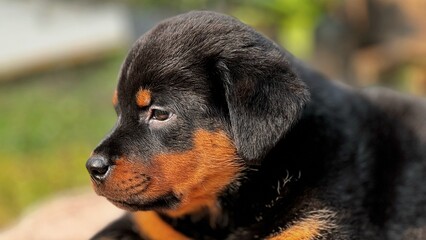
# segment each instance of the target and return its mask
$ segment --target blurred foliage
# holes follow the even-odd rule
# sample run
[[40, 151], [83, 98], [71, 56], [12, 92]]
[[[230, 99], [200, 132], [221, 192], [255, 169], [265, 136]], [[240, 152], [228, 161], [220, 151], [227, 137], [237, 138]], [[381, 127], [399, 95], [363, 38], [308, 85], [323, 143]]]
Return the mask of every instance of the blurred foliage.
[[75, 186], [89, 186], [90, 182], [85, 167], [85, 162], [92, 150], [113, 125], [116, 117], [110, 100], [116, 84], [116, 78], [124, 53], [114, 55], [103, 61], [75, 69], [63, 70], [0, 85], [0, 107], [1, 111], [0, 126], [0, 161], [1, 165], [0, 184], [0, 225], [5, 223], [20, 212], [26, 206], [55, 191]]
[[319, 18], [323, 16], [326, 10], [334, 7], [338, 1], [336, 0], [251, 0], [222, 0], [218, 1], [210, 0], [178, 0], [174, 1], [160, 0], [127, 0], [128, 3], [142, 9], [156, 8], [169, 9], [174, 11], [181, 12], [197, 9], [202, 9], [215, 10], [229, 14], [236, 17], [247, 24], [259, 30], [269, 37], [283, 45], [294, 54], [299, 57], [307, 59], [311, 56], [314, 44], [314, 30]]
[[264, 32], [268, 36], [272, 38], [284, 46], [291, 52], [300, 58], [306, 59], [310, 57], [313, 51], [314, 43], [314, 35], [316, 24], [321, 16], [322, 17], [327, 9], [332, 7], [336, 1], [330, 0], [308, 0], [304, 1], [294, 0], [271, 0], [267, 1], [257, 0], [251, 0], [249, 4], [239, 5], [235, 3], [232, 7], [231, 14], [248, 24]]
[[[158, 8], [167, 9], [180, 12], [185, 11], [197, 9], [213, 9], [220, 5], [227, 5], [228, 3], [234, 1], [218, 0], [217, 1], [211, 0], [177, 0], [173, 1], [165, 0], [125, 0], [126, 3], [140, 9]], [[251, 0], [247, 1], [250, 2]]]

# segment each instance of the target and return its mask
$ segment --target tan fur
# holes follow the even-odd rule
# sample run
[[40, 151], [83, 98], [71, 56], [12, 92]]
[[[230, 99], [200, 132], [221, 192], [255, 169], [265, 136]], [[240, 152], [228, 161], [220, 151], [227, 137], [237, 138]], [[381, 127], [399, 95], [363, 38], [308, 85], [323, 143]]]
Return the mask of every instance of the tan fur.
[[149, 90], [143, 89], [141, 89], [137, 92], [136, 97], [136, 102], [139, 107], [145, 107], [149, 106], [149, 105], [151, 101], [151, 92]]
[[225, 187], [237, 179], [242, 169], [242, 165], [237, 156], [235, 147], [229, 137], [223, 131], [209, 131], [200, 129], [195, 131], [193, 138], [194, 147], [190, 150], [173, 153], [165, 153], [154, 156], [148, 161], [144, 159], [131, 159], [124, 157], [118, 159], [112, 169], [110, 177], [106, 179], [105, 184], [101, 185], [94, 184], [95, 191], [99, 194], [106, 197], [119, 207], [126, 207], [119, 203], [138, 195], [141, 200], [151, 200], [172, 192], [181, 199], [177, 207], [163, 212], [171, 217], [179, 217], [186, 214], [193, 213], [203, 210], [208, 210], [214, 221], [220, 211], [220, 207], [217, 202], [217, 196]]
[[[186, 152], [159, 155], [155, 157], [156, 170], [162, 170], [151, 175], [155, 176], [157, 181], [163, 182], [160, 186], [164, 184], [171, 188], [174, 192], [182, 195], [183, 197], [179, 208], [164, 212], [172, 217], [177, 217], [206, 208], [213, 214], [218, 212], [216, 200], [218, 194], [221, 190], [235, 179], [241, 171], [241, 166], [238, 162], [235, 147], [230, 139], [222, 132], [211, 132], [204, 130], [197, 130], [194, 135], [194, 148]], [[159, 191], [165, 188], [161, 187]]]
[[141, 235], [146, 237], [152, 240], [184, 240], [191, 239], [179, 232], [174, 229], [160, 218], [154, 211], [141, 211], [139, 212], [133, 213], [133, 217], [137, 227]]
[[303, 218], [298, 221], [294, 222], [289, 226], [285, 229], [279, 233], [267, 238], [269, 240], [313, 240], [317, 239], [337, 226], [334, 223], [333, 219], [335, 215], [332, 211], [324, 209], [310, 213], [307, 217]]
[[118, 102], [118, 94], [117, 90], [115, 90], [112, 98], [112, 102], [114, 106], [117, 106]]

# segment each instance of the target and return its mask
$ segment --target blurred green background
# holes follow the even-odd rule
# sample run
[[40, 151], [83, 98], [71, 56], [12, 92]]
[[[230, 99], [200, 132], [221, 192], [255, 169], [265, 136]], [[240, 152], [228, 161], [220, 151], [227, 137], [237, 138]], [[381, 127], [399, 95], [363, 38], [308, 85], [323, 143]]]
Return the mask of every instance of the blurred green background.
[[1, 165], [0, 184], [0, 226], [15, 218], [28, 205], [56, 191], [76, 186], [89, 186], [89, 179], [85, 170], [85, 160], [89, 155], [92, 149], [113, 124], [115, 115], [110, 103], [111, 96], [115, 83], [115, 78], [124, 54], [120, 52], [103, 61], [76, 68], [27, 77], [0, 85], [0, 107], [1, 111], [0, 126], [0, 161]]
[[[119, 18], [124, 24], [117, 27], [116, 35], [96, 34], [98, 38], [115, 40], [105, 43], [106, 47], [91, 51], [102, 44], [95, 41], [90, 45], [82, 47], [87, 41], [83, 38], [76, 40], [65, 46], [57, 39], [62, 49], [69, 47], [70, 51], [50, 56], [43, 50], [30, 55], [26, 49], [21, 58], [29, 61], [23, 66], [21, 59], [12, 64], [10, 58], [0, 53], [3, 65], [0, 80], [0, 228], [19, 216], [26, 207], [56, 192], [71, 188], [90, 185], [85, 162], [91, 151], [113, 125], [116, 116], [110, 102], [121, 63], [133, 41], [157, 21], [172, 15], [194, 9], [209, 9], [231, 14], [257, 29], [332, 78], [344, 81], [356, 86], [385, 85], [417, 95], [424, 95], [426, 91], [425, 53], [424, 44], [415, 44], [425, 41], [424, 21], [425, 11], [418, 13], [420, 7], [425, 5], [420, 0], [394, 1], [389, 2], [364, 0], [357, 1], [327, 0], [250, 0], [243, 1], [183, 0], [170, 1], [162, 0], [138, 1], [134, 0], [119, 3], [108, 1], [6, 1], [0, 3], [0, 10], [24, 8], [35, 13], [35, 18], [42, 18], [41, 29], [48, 29], [56, 11], [65, 11], [71, 19], [83, 19], [76, 31], [65, 31], [78, 35], [89, 21], [76, 15], [83, 10], [104, 9], [113, 13], [117, 9]], [[33, 44], [31, 37], [17, 27], [10, 26], [10, 21], [1, 21], [0, 29], [8, 27], [18, 31], [9, 33], [9, 45], [1, 43], [5, 50], [27, 48]], [[69, 22], [56, 21], [59, 30], [52, 29], [52, 36], [63, 34]], [[43, 36], [41, 42], [54, 37]], [[54, 41], [46, 49], [54, 49]], [[385, 19], [394, 19], [391, 25]], [[26, 42], [19, 42], [23, 38], [28, 38]], [[29, 19], [30, 24], [37, 19]], [[73, 39], [71, 35], [65, 39]]]

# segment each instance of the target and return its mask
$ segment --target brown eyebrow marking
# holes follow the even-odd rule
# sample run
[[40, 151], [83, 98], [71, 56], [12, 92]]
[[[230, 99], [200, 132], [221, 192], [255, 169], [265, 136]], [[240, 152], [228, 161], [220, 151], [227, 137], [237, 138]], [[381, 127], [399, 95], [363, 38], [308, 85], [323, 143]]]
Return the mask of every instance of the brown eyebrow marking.
[[151, 92], [149, 90], [143, 89], [141, 89], [137, 92], [136, 97], [136, 102], [139, 107], [145, 107], [149, 105], [151, 101]]
[[118, 95], [117, 90], [115, 90], [112, 98], [112, 102], [114, 106], [117, 106], [118, 102]]

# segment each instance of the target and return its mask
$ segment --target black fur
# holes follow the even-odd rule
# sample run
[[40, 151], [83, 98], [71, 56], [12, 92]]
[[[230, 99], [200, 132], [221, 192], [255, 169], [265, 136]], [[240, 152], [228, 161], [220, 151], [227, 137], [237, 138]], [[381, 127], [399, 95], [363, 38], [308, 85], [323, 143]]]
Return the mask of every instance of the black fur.
[[[188, 142], [194, 129], [222, 129], [232, 137], [241, 158], [245, 161], [246, 169], [242, 178], [219, 196], [222, 209], [221, 218], [213, 229], [210, 225], [208, 216], [197, 218], [190, 216], [178, 219], [163, 218], [178, 230], [195, 239], [248, 239], [265, 238], [318, 211], [328, 210], [327, 218], [333, 225], [323, 231], [316, 239], [426, 239], [426, 233], [426, 124], [426, 104], [424, 99], [417, 99], [379, 88], [359, 90], [327, 80], [253, 29], [228, 16], [210, 12], [191, 12], [164, 21], [137, 41], [123, 65], [118, 87], [120, 112], [124, 121], [96, 150], [113, 157], [130, 151], [149, 156], [158, 151], [179, 151], [191, 148], [192, 143]], [[181, 119], [166, 131], [154, 132], [155, 137], [147, 138], [147, 132], [131, 121], [137, 117], [137, 110], [128, 104], [139, 88], [149, 87], [169, 108], [181, 114]], [[129, 230], [119, 221], [103, 231], [121, 231], [124, 237]]]

